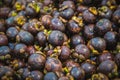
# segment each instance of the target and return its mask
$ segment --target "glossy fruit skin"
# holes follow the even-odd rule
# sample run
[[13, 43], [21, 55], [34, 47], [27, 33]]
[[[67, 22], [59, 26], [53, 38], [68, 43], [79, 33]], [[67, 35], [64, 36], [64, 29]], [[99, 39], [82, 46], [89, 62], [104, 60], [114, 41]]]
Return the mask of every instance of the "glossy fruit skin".
[[31, 69], [35, 69], [39, 70], [43, 68], [46, 60], [44, 56], [36, 53], [32, 54], [28, 59], [28, 64], [30, 65]]
[[85, 45], [84, 44], [80, 44], [76, 46], [75, 49], [75, 50], [78, 54], [79, 55], [83, 55], [85, 58], [86, 59], [90, 57], [90, 52], [89, 48]]
[[27, 49], [27, 46], [26, 45], [22, 43], [17, 43], [19, 44], [16, 44], [14, 48], [14, 52], [16, 55], [20, 55], [21, 53], [21, 55], [25, 53]]
[[78, 79], [83, 80], [85, 76], [85, 74], [84, 70], [80, 67], [73, 67], [70, 72], [70, 74], [75, 78], [73, 79], [80, 80]]
[[84, 44], [85, 42], [82, 36], [81, 36], [77, 34], [75, 35], [73, 35], [70, 40], [72, 48], [73, 47], [75, 47], [80, 44]]
[[[113, 13], [111, 9], [110, 8], [106, 6], [103, 6], [99, 8], [98, 9], [99, 12], [100, 10], [99, 15], [100, 17], [110, 19], [112, 17], [112, 13]], [[105, 10], [101, 10], [103, 7], [107, 9]]]
[[41, 24], [37, 19], [33, 19], [29, 21], [28, 30], [29, 32], [35, 35], [36, 34], [37, 34], [41, 25]]
[[3, 46], [8, 44], [8, 39], [6, 35], [2, 34], [0, 34], [0, 46]]
[[58, 79], [57, 75], [53, 72], [49, 72], [44, 76], [44, 80], [58, 80]]
[[95, 73], [96, 69], [96, 66], [95, 65], [88, 62], [85, 62], [81, 64], [81, 67], [84, 69], [86, 76], [91, 75], [94, 73]]
[[114, 60], [114, 59], [113, 55], [109, 52], [104, 52], [100, 55], [99, 56], [99, 61], [100, 63], [107, 60]]
[[44, 26], [46, 27], [44, 28], [49, 28], [51, 24], [51, 22], [52, 16], [50, 15], [44, 15], [43, 17], [42, 15], [41, 21]]
[[40, 46], [44, 46], [47, 41], [47, 37], [43, 31], [42, 31], [38, 33], [36, 37], [38, 41]]
[[26, 22], [21, 28], [22, 30], [27, 31], [28, 31], [29, 23], [30, 22]]
[[92, 39], [94, 36], [95, 35], [94, 30], [95, 25], [93, 24], [88, 24], [90, 25], [85, 25], [84, 30], [84, 35], [86, 38], [87, 39]]
[[4, 7], [0, 8], [0, 17], [3, 18], [7, 18], [10, 11], [10, 8], [8, 7]]
[[17, 37], [18, 35], [18, 41], [19, 39], [21, 43], [22, 42], [28, 45], [33, 43], [34, 39], [33, 35], [27, 31], [22, 30], [18, 33]]
[[113, 20], [116, 24], [120, 24], [120, 20], [119, 22], [120, 18], [120, 9], [117, 9], [113, 14]]
[[93, 38], [90, 40], [89, 46], [90, 45], [91, 46], [96, 50], [100, 52], [101, 52], [106, 49], [106, 42], [103, 38], [97, 37]]
[[[8, 46], [0, 46], [0, 55], [1, 57], [4, 56], [4, 57], [8, 55], [10, 55], [11, 50], [10, 49]], [[3, 61], [5, 61], [4, 58]], [[2, 60], [3, 59], [1, 59], [1, 60]]]
[[117, 42], [117, 33], [115, 32], [110, 31], [108, 32], [104, 35], [104, 39], [106, 40], [107, 48], [108, 50], [112, 50], [116, 48]]
[[61, 77], [57, 80], [69, 80], [69, 78], [65, 76]]
[[61, 71], [62, 69], [62, 64], [60, 60], [56, 58], [52, 58], [50, 56], [46, 61], [45, 65], [45, 69], [49, 72], [50, 72], [53, 71], [51, 72], [57, 71]]
[[116, 64], [120, 67], [120, 53], [119, 53], [117, 54], [116, 54], [115, 58], [114, 56]]
[[71, 60], [68, 60], [64, 63], [67, 68], [72, 67], [79, 67], [80, 65], [74, 61], [70, 59]]
[[74, 10], [70, 8], [66, 8], [68, 9], [65, 9], [60, 12], [60, 16], [67, 20], [71, 19], [74, 13]]
[[54, 46], [58, 46], [63, 44], [64, 40], [64, 35], [61, 31], [55, 30], [53, 30], [50, 34], [48, 38], [49, 43], [53, 45]]
[[83, 13], [83, 20], [84, 18], [85, 22], [90, 23], [94, 23], [96, 19], [96, 16], [89, 11], [90, 10], [85, 10]]
[[34, 46], [27, 46], [27, 52], [28, 54], [32, 54], [35, 53], [36, 50], [35, 50]]
[[[29, 16], [29, 17], [36, 17], [39, 12], [36, 12], [36, 10], [34, 8], [31, 8], [34, 7], [34, 3], [32, 3], [32, 2], [28, 3], [28, 5], [26, 6], [25, 11], [26, 12], [26, 16]], [[36, 7], [38, 7], [37, 5], [38, 5], [36, 2], [35, 4], [37, 4]], [[40, 5], [39, 8], [40, 8]], [[32, 7], [31, 6], [32, 6]]]
[[15, 26], [14, 19], [14, 17], [10, 17], [8, 18], [7, 18], [5, 22], [7, 26], [7, 27], [14, 26]]
[[68, 6], [68, 8], [72, 8], [74, 10], [75, 9], [75, 5], [73, 1], [63, 1], [63, 3], [59, 6], [61, 7]]
[[50, 28], [51, 30], [55, 30], [64, 31], [65, 29], [65, 27], [61, 20], [58, 18], [52, 18], [51, 20], [51, 24]]
[[81, 13], [88, 9], [88, 7], [86, 6], [80, 5], [77, 7], [77, 11]]
[[16, 38], [16, 36], [19, 32], [16, 27], [11, 27], [7, 29], [6, 34], [9, 38], [12, 38], [10, 39]]
[[111, 24], [110, 20], [104, 18], [102, 19], [101, 19], [96, 23], [94, 31], [99, 35], [102, 36], [107, 32], [111, 30], [112, 28], [112, 22]]
[[101, 63], [100, 64], [98, 67], [98, 71], [104, 74], [108, 75], [112, 73], [114, 74], [116, 71], [117, 66], [115, 62], [110, 60], [105, 60], [107, 61], [104, 61]]
[[69, 57], [71, 53], [70, 48], [69, 48], [66, 46], [62, 46], [60, 56], [59, 55], [60, 60], [67, 60]]
[[79, 33], [81, 29], [79, 25], [73, 20], [70, 20], [67, 25], [69, 27], [67, 27], [70, 32], [73, 33]]
[[42, 80], [43, 78], [43, 73], [39, 71], [35, 70], [36, 71], [31, 71], [29, 77], [30, 79], [35, 80]]

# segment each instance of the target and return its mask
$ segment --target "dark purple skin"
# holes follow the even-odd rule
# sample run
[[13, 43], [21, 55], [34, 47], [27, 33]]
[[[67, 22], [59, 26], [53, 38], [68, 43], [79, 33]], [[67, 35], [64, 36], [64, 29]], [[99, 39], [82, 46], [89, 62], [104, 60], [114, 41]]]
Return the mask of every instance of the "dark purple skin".
[[116, 1], [112, 0], [114, 1], [107, 0], [103, 0], [101, 3], [101, 6], [106, 6], [107, 5], [108, 7], [108, 3], [113, 4], [111, 5], [116, 5]]
[[[20, 79], [18, 78], [22, 79], [26, 79], [30, 74], [30, 72], [28, 68], [19, 68], [21, 69], [17, 70], [17, 74], [18, 74], [17, 78]], [[19, 78], [19, 76], [20, 76], [20, 77]]]
[[0, 46], [0, 56], [4, 56], [10, 53], [11, 51], [9, 47], [7, 46]]
[[61, 31], [55, 30], [53, 30], [50, 34], [48, 38], [49, 43], [53, 45], [54, 46], [59, 46], [63, 44], [64, 40], [64, 35]]
[[0, 32], [5, 32], [6, 29], [5, 22], [4, 20], [0, 20]]
[[53, 3], [53, 1], [51, 0], [44, 0], [43, 3], [46, 7], [47, 6]]
[[48, 15], [44, 15], [43, 17], [42, 15], [41, 21], [43, 25], [47, 28], [49, 28], [51, 24], [51, 22], [52, 16]]
[[88, 9], [88, 7], [86, 6], [80, 5], [77, 7], [77, 11], [81, 13]]
[[39, 30], [35, 27], [38, 26], [38, 29], [41, 25], [41, 23], [36, 19], [32, 19], [34, 20], [29, 21], [29, 26], [28, 24], [29, 28], [28, 26], [28, 31], [32, 33], [33, 34], [37, 34]]
[[81, 66], [84, 70], [86, 75], [92, 75], [96, 70], [96, 66], [95, 65], [88, 62], [85, 62], [81, 64]]
[[84, 18], [85, 22], [90, 23], [94, 23], [96, 20], [96, 16], [89, 11], [90, 10], [85, 10], [83, 13], [83, 20]]
[[110, 53], [108, 52], [104, 52], [100, 55], [99, 56], [99, 61], [100, 63], [107, 60], [114, 60], [113, 57], [114, 56]]
[[15, 26], [14, 19], [14, 17], [11, 17], [7, 18], [5, 22], [7, 27], [14, 26]]
[[65, 27], [61, 20], [58, 18], [54, 18], [52, 19], [51, 20], [51, 24], [50, 28], [51, 30], [55, 30], [64, 31], [65, 29]]
[[19, 44], [16, 44], [14, 48], [14, 52], [16, 55], [20, 55], [21, 53], [21, 55], [25, 53], [27, 50], [27, 46], [26, 45], [22, 43], [17, 43]]
[[70, 79], [66, 76], [63, 76], [58, 79], [59, 80], [68, 80]]
[[75, 78], [73, 79], [79, 80], [83, 80], [85, 76], [85, 74], [84, 70], [80, 67], [73, 67], [70, 72], [70, 74]]
[[80, 27], [75, 21], [71, 20], [68, 22], [68, 23], [67, 27], [70, 32], [73, 33], [79, 33], [81, 29]]
[[113, 17], [112, 17], [114, 22], [117, 24], [120, 24], [120, 9], [118, 9], [113, 13]]
[[93, 38], [95, 33], [94, 34], [94, 29], [95, 25], [93, 24], [88, 24], [90, 25], [85, 25], [84, 30], [84, 36], [88, 39], [92, 39]]
[[36, 71], [31, 71], [29, 77], [31, 78], [29, 79], [36, 80], [43, 80], [43, 73], [39, 71], [35, 70]]
[[28, 45], [32, 44], [34, 42], [34, 38], [32, 34], [27, 31], [22, 30], [18, 33], [17, 37], [18, 35], [18, 41], [19, 39], [21, 43], [22, 42]]
[[68, 59], [71, 53], [70, 48], [69, 48], [66, 46], [62, 46], [61, 48], [61, 52], [59, 57], [61, 60], [65, 60]]
[[11, 27], [7, 29], [6, 34], [10, 39], [12, 39], [16, 38], [16, 37], [19, 32], [17, 28], [15, 27]]
[[58, 80], [58, 76], [53, 72], [49, 72], [45, 74], [44, 79], [45, 80]]
[[116, 64], [120, 67], [120, 53], [119, 53], [117, 54], [116, 54], [115, 58], [114, 56]]
[[68, 6], [68, 8], [72, 8], [74, 10], [75, 9], [75, 5], [73, 1], [66, 0], [68, 1], [63, 1], [63, 3], [59, 6], [61, 7]]
[[8, 43], [8, 46], [12, 52], [14, 51], [15, 43]]
[[108, 50], [112, 50], [116, 48], [117, 42], [117, 33], [112, 31], [107, 32], [104, 36], [105, 41], [106, 39], [107, 48]]
[[90, 52], [89, 48], [85, 45], [84, 44], [80, 44], [75, 47], [75, 51], [79, 54], [84, 56], [86, 59], [90, 57]]
[[63, 18], [67, 20], [71, 19], [74, 14], [74, 10], [72, 8], [69, 8], [65, 9], [60, 12], [60, 16]]
[[[13, 70], [11, 67], [7, 66], [0, 66], [0, 78], [2, 78], [4, 76], [8, 76], [8, 80], [10, 76], [11, 77], [14, 75]], [[8, 73], [10, 74], [7, 74]]]
[[27, 46], [27, 53], [31, 54], [35, 53], [36, 50], [35, 50], [34, 46]]
[[0, 17], [3, 18], [7, 18], [10, 11], [10, 8], [8, 7], [4, 7], [0, 8]]
[[47, 41], [47, 37], [44, 33], [44, 31], [43, 33], [42, 31], [38, 33], [36, 37], [38, 42], [39, 42], [40, 47], [41, 46], [45, 46], [45, 45]]
[[31, 69], [38, 69], [39, 70], [43, 68], [46, 60], [46, 58], [42, 55], [34, 53], [34, 54], [31, 55], [28, 59], [28, 64], [30, 65]]
[[79, 63], [77, 63], [74, 61], [70, 59], [71, 60], [68, 60], [64, 63], [67, 68], [68, 68], [71, 67], [69, 68], [74, 67], [79, 67], [80, 66]]
[[2, 34], [0, 34], [0, 46], [3, 46], [8, 44], [8, 39], [6, 35]]
[[83, 3], [87, 5], [88, 5], [92, 4], [92, 0], [83, 0]]
[[77, 34], [75, 35], [73, 35], [70, 40], [72, 47], [75, 47], [80, 44], [84, 44], [85, 42], [83, 39], [83, 37]]
[[5, 0], [3, 1], [5, 5], [10, 6], [11, 6], [14, 1], [12, 0]]
[[104, 51], [106, 48], [106, 42], [103, 38], [97, 37], [93, 38], [90, 40], [90, 42], [88, 46], [90, 45], [91, 46], [96, 50], [100, 52]]
[[112, 28], [112, 24], [109, 19], [108, 19], [102, 18], [104, 19], [101, 19], [96, 23], [94, 31], [99, 35], [102, 36], [107, 32], [111, 30]]
[[45, 68], [48, 72], [53, 71], [51, 72], [58, 71], [62, 71], [62, 64], [60, 60], [56, 58], [52, 58], [50, 56], [46, 61], [45, 66]]
[[117, 66], [115, 62], [110, 60], [105, 60], [107, 61], [103, 61], [103, 62], [99, 64], [98, 68], [98, 72], [100, 72], [107, 75], [111, 73], [115, 74], [114, 73], [113, 70], [116, 69]]
[[27, 16], [32, 17], [36, 17], [37, 14], [33, 8], [29, 6], [29, 3], [25, 9], [26, 15]]
[[29, 23], [27, 22], [20, 28], [26, 31], [28, 31]]
[[[99, 15], [100, 17], [110, 19], [112, 15], [112, 11], [107, 7], [106, 6], [107, 10], [108, 11], [101, 11], [101, 13], [99, 13]], [[98, 9], [99, 9], [99, 8], [98, 7]]]

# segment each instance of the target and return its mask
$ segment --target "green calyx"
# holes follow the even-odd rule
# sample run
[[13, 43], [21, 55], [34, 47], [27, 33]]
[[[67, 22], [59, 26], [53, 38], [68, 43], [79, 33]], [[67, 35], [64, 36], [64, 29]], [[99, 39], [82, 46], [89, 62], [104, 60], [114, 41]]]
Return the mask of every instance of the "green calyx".
[[28, 5], [34, 9], [36, 13], [39, 13], [40, 11], [40, 6], [35, 2], [31, 3]]

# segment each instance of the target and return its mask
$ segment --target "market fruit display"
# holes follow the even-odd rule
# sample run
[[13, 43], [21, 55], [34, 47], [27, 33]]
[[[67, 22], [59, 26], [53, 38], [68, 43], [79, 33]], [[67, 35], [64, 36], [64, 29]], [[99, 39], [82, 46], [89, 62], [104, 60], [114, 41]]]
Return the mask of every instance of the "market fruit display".
[[0, 0], [0, 80], [120, 80], [120, 0]]

